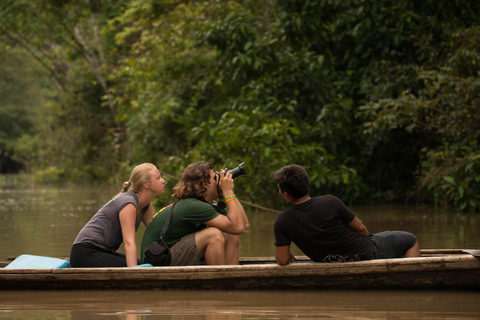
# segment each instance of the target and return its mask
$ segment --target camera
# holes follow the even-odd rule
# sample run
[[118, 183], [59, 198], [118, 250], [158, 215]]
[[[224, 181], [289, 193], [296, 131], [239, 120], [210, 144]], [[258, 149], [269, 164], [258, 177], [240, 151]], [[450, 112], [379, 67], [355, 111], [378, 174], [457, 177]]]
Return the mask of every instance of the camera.
[[[232, 174], [232, 178], [235, 179], [240, 176], [248, 175], [243, 167], [244, 162], [240, 164], [235, 168], [227, 171]], [[219, 187], [219, 183], [221, 178], [221, 172], [220, 172], [216, 174], [215, 178], [217, 185], [217, 190], [219, 198], [222, 198], [222, 192]], [[213, 205], [217, 212], [222, 213], [223, 209], [225, 209], [226, 205], [225, 202], [220, 202], [218, 203]]]
[[[235, 168], [227, 171], [230, 172], [232, 174], [232, 178], [235, 179], [240, 176], [248, 175], [243, 167], [244, 162], [241, 163]], [[221, 172], [220, 172], [216, 174], [219, 176], [217, 177], [221, 178]]]

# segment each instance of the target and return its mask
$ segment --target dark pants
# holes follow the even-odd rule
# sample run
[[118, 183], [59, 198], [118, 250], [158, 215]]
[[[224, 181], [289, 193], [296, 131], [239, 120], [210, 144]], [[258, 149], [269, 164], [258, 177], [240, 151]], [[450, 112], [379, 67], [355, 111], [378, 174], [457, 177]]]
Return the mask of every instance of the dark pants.
[[126, 259], [126, 255], [120, 253], [116, 253], [99, 248], [91, 244], [82, 243], [73, 245], [70, 256], [70, 261], [71, 267], [75, 268], [90, 267], [127, 267]]
[[376, 233], [368, 236], [373, 243], [375, 248], [374, 249], [373, 259], [381, 259], [398, 258], [402, 257], [405, 253], [407, 251], [414, 246], [417, 240], [416, 236], [410, 233], [402, 231], [383, 231], [385, 232]]

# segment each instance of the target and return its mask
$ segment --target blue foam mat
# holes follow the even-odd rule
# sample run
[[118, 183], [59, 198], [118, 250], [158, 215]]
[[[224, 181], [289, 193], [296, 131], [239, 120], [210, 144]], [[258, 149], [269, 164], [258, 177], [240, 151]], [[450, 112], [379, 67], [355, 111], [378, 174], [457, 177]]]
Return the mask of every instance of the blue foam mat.
[[63, 259], [40, 256], [31, 255], [23, 254], [18, 257], [4, 268], [21, 268], [25, 269], [36, 268], [69, 268], [70, 266], [69, 261]]

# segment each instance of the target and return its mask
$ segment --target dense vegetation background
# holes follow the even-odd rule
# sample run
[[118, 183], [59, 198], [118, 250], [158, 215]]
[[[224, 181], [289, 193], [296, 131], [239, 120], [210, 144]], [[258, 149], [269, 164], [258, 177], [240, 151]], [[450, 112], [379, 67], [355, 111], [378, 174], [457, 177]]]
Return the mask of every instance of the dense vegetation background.
[[351, 203], [417, 202], [477, 211], [480, 206], [480, 79], [480, 2], [465, 0], [302, 0], [187, 1], [159, 0], [3, 0], [0, 4], [0, 170], [4, 173], [26, 171], [45, 181], [101, 181], [112, 184], [127, 178], [133, 165], [143, 162], [153, 162], [164, 172], [179, 176], [188, 163], [201, 160], [210, 161], [217, 169], [227, 166], [231, 169], [243, 161], [250, 174], [239, 182], [236, 191], [243, 198], [268, 207], [285, 206], [278, 199], [277, 188], [271, 181], [271, 173], [286, 164], [295, 163], [305, 166], [310, 173], [312, 194], [332, 193]]

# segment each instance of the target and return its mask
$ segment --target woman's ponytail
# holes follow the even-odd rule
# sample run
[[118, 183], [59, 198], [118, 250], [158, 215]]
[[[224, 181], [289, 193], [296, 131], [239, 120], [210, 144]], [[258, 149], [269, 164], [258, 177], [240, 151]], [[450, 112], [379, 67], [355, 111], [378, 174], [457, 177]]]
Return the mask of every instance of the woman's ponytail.
[[122, 193], [125, 192], [129, 191], [129, 186], [130, 188], [131, 182], [129, 181], [125, 182], [124, 182], [122, 191], [121, 191]]

